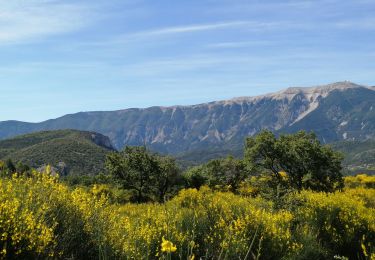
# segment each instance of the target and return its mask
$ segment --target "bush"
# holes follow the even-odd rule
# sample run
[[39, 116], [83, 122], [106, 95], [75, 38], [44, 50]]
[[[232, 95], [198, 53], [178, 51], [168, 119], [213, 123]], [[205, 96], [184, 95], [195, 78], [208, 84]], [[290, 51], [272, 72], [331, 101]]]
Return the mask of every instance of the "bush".
[[[231, 193], [212, 192], [209, 188], [202, 187], [200, 191], [193, 189], [182, 190], [178, 196], [163, 205], [135, 205], [129, 204], [119, 208], [115, 218], [109, 235], [118, 251], [122, 250], [121, 257], [140, 259], [147, 255], [153, 255], [160, 254], [160, 242], [164, 236], [175, 243], [177, 248], [175, 255], [181, 258], [186, 258], [191, 254], [198, 256], [204, 256], [210, 259], [220, 255], [228, 259], [243, 258], [248, 254], [261, 255], [263, 259], [272, 259], [281, 255], [288, 255], [297, 245], [291, 241], [290, 225], [292, 216], [289, 212], [282, 211], [275, 213], [270, 212], [271, 206], [263, 200], [242, 198]], [[255, 242], [250, 246], [253, 238]]]
[[374, 189], [357, 188], [329, 194], [303, 191], [285, 196], [283, 207], [275, 207], [274, 202], [260, 197], [255, 198], [236, 195], [229, 192], [216, 192], [204, 186], [199, 189], [183, 189], [177, 196], [163, 204], [118, 204], [116, 198], [107, 185], [99, 185], [89, 188], [70, 188], [48, 174], [33, 172], [31, 177], [13, 175], [13, 177], [0, 179], [0, 258], [14, 259], [57, 258], [84, 259], [154, 259], [158, 258], [189, 259], [193, 257], [210, 259], [215, 258], [235, 259], [239, 258], [278, 259], [331, 259], [335, 256], [362, 259], [374, 257], [375, 226]]
[[336, 255], [344, 256], [350, 259], [362, 259], [374, 253], [373, 242], [375, 239], [375, 209], [372, 207], [368, 207], [368, 201], [369, 197], [374, 195], [373, 189], [369, 194], [365, 195], [366, 191], [361, 190], [361, 195], [352, 196], [357, 192], [351, 192], [345, 193], [339, 192], [331, 194], [321, 193], [315, 193], [310, 191], [306, 191], [290, 196], [290, 205], [292, 205], [292, 211], [295, 216], [295, 221], [300, 230], [305, 230], [308, 237], [308, 233], [316, 234], [316, 238], [320, 245], [327, 253], [331, 259]]
[[355, 176], [349, 176], [345, 177], [345, 186], [349, 188], [361, 187], [370, 188], [375, 188], [375, 176], [369, 176], [365, 174], [359, 174]]
[[[98, 235], [97, 229], [101, 227], [100, 222], [94, 222], [95, 218], [84, 217], [90, 215], [94, 216], [94, 212], [100, 212], [100, 208], [105, 204], [103, 199], [95, 200], [79, 189], [72, 192], [66, 186], [59, 183], [56, 177], [41, 173], [34, 172], [31, 178], [15, 175], [10, 179], [0, 179], [0, 231], [1, 235], [0, 248], [3, 258], [38, 258], [57, 257], [68, 258], [73, 256], [77, 258], [94, 258], [99, 255], [100, 243], [105, 240]], [[84, 209], [90, 209], [90, 212], [84, 212]]]

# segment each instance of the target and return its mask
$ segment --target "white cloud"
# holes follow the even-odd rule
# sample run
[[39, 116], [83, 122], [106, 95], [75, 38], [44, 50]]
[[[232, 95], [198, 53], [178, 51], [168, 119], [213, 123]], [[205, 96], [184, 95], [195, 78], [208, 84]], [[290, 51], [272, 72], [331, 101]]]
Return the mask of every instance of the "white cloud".
[[65, 3], [61, 1], [45, 0], [31, 0], [27, 1], [13, 0], [12, 1], [0, 0], [0, 44], [7, 44], [22, 43], [37, 40], [46, 36], [69, 32], [80, 29], [90, 23], [91, 11], [87, 6], [80, 4]]
[[[141, 44], [149, 43], [144, 39], [156, 38], [154, 37], [169, 39], [182, 34], [206, 32], [221, 30], [229, 30], [239, 29], [251, 31], [270, 29], [279, 28], [281, 23], [266, 23], [254, 21], [226, 21], [222, 22], [184, 25], [178, 26], [170, 26], [140, 31], [131, 32], [110, 38], [96, 41], [84, 42], [76, 43], [66, 48], [74, 49], [79, 48], [83, 50], [88, 47], [110, 47], [111, 52], [116, 45], [122, 46], [125, 44], [131, 44], [135, 42], [141, 42]], [[286, 23], [285, 26], [289, 26]]]
[[246, 26], [251, 24], [251, 22], [247, 21], [231, 21], [229, 22], [225, 22], [206, 24], [199, 24], [182, 26], [170, 27], [163, 28], [152, 30], [140, 32], [133, 34], [133, 36], [138, 36], [143, 37], [163, 35], [173, 34], [184, 33], [194, 32], [205, 31], [216, 30], [230, 28], [242, 26]]
[[215, 43], [207, 45], [208, 48], [220, 49], [231, 48], [242, 48], [254, 46], [263, 46], [272, 44], [272, 42], [268, 41], [262, 41], [258, 40], [260, 41], [239, 41], [227, 42], [223, 42]]
[[288, 24], [281, 22], [276, 23], [270, 22], [246, 21], [228, 21], [224, 22], [199, 24], [186, 25], [180, 26], [176, 26], [160, 28], [132, 33], [122, 36], [112, 42], [122, 43], [128, 41], [161, 36], [172, 36], [180, 34], [188, 33], [192, 33], [212, 31], [220, 30], [235, 29], [241, 29], [253, 31], [271, 29], [280, 28], [281, 25], [288, 26]]

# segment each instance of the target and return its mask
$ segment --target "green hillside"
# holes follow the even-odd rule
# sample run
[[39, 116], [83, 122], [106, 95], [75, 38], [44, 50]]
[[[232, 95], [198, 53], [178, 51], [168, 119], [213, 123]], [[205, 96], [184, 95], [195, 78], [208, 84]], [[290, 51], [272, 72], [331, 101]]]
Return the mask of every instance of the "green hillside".
[[[349, 174], [353, 174], [361, 172], [375, 174], [375, 139], [369, 139], [364, 141], [342, 141], [328, 144], [338, 151], [342, 152], [344, 156], [343, 165], [345, 171]], [[207, 147], [206, 149], [191, 151], [179, 154], [176, 157], [178, 161], [184, 168], [205, 163], [213, 159], [224, 157], [228, 155], [232, 155], [239, 158], [243, 156], [243, 149], [237, 144], [230, 146], [225, 144], [221, 149], [218, 147]]]
[[333, 148], [342, 152], [346, 156], [343, 162], [344, 166], [348, 171], [352, 173], [365, 172], [375, 174], [375, 139], [370, 140], [362, 141], [345, 141], [339, 142], [332, 144]]
[[109, 140], [106, 136], [92, 132], [87, 132], [72, 130], [58, 130], [56, 131], [47, 131], [24, 135], [14, 138], [0, 141], [0, 159], [4, 160], [9, 158], [16, 162], [21, 162], [36, 168], [49, 164], [56, 168], [61, 170], [66, 174], [97, 174], [103, 170], [105, 157], [107, 153], [113, 149]]
[[[86, 174], [95, 175], [103, 170], [105, 157], [107, 153], [113, 149], [109, 140], [107, 137], [97, 133], [73, 130], [58, 130], [56, 131], [47, 131], [24, 135], [9, 139], [0, 141], [0, 159], [4, 160], [9, 158], [16, 162], [20, 161], [33, 167], [37, 168], [44, 165], [49, 164], [58, 169], [63, 169], [66, 174]], [[343, 152], [345, 158], [343, 162], [346, 173], [356, 173], [360, 172], [375, 173], [375, 140], [371, 139], [364, 141], [343, 141], [331, 144], [335, 150]], [[236, 157], [242, 157], [242, 151], [240, 142], [228, 143], [220, 147], [216, 146], [208, 146], [204, 149], [195, 150], [175, 155], [176, 159], [183, 168], [204, 163], [210, 160], [226, 156], [230, 154]]]

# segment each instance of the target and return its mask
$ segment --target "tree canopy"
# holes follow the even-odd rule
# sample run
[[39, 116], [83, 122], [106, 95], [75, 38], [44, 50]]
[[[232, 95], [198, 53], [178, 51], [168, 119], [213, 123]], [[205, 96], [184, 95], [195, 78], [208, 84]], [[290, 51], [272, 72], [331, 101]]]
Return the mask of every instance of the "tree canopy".
[[105, 163], [107, 171], [120, 183], [123, 188], [133, 190], [137, 193], [136, 198], [137, 202], [148, 201], [151, 197], [155, 198], [161, 202], [165, 199], [166, 194], [170, 191], [173, 185], [177, 182], [179, 174], [179, 169], [172, 158], [168, 157], [164, 157], [150, 152], [144, 147], [133, 147], [127, 146], [122, 152], [113, 152], [108, 155]]
[[190, 169], [185, 173], [185, 176], [188, 186], [194, 188], [198, 188], [203, 185], [206, 184], [212, 188], [218, 188], [235, 192], [237, 191], [242, 181], [244, 181], [249, 175], [247, 168], [243, 160], [237, 159], [232, 156], [225, 157], [227, 158], [214, 159], [203, 165], [197, 166]]
[[269, 174], [277, 184], [285, 183], [290, 187], [298, 190], [307, 189], [330, 192], [342, 188], [343, 183], [342, 178], [341, 168], [342, 155], [328, 146], [322, 145], [314, 134], [301, 131], [294, 134], [282, 134], [277, 138], [271, 131], [263, 131], [256, 136], [247, 138], [245, 148], [245, 160], [251, 172], [256, 173]]

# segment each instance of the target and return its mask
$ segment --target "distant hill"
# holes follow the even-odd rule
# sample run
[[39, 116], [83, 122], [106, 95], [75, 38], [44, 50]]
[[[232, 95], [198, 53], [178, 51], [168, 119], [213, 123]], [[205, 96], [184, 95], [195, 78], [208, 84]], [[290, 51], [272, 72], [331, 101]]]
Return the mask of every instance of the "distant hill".
[[153, 107], [142, 109], [133, 108], [118, 111], [100, 112], [83, 112], [69, 115], [39, 123], [28, 123], [13, 121], [0, 122], [0, 140], [21, 134], [45, 130], [72, 129], [97, 132], [108, 136], [116, 148], [120, 149], [127, 145], [146, 145], [152, 150], [164, 153], [175, 154], [188, 153], [192, 151], [219, 149], [240, 150], [245, 137], [256, 134], [263, 129], [268, 129], [278, 133], [294, 132], [298, 130], [315, 131], [322, 142], [328, 143], [346, 140], [353, 140], [357, 141], [375, 138], [375, 89], [345, 81], [322, 86], [303, 88], [289, 88], [278, 92], [255, 97], [243, 97], [227, 100], [189, 106]]
[[[344, 156], [343, 165], [345, 172], [349, 174], [360, 173], [366, 173], [375, 174], [375, 139], [367, 139], [369, 140], [357, 141], [341, 141], [328, 144], [335, 150], [342, 152]], [[201, 164], [213, 159], [227, 157], [225, 156], [232, 155], [240, 159], [243, 155], [243, 147], [235, 146], [231, 148], [227, 145], [222, 148], [211, 148], [207, 147], [206, 149], [191, 151], [176, 155], [177, 160], [183, 167], [187, 167]]]
[[375, 139], [370, 140], [362, 141], [343, 141], [332, 144], [333, 148], [342, 152], [345, 156], [343, 163], [345, 167], [348, 171], [353, 173], [364, 172], [368, 173], [375, 174]]
[[[107, 153], [114, 150], [110, 142], [108, 137], [102, 135], [97, 133], [73, 130], [57, 130], [55, 131], [46, 131], [23, 135], [13, 138], [0, 141], [0, 159], [3, 160], [10, 158], [15, 161], [20, 161], [36, 168], [49, 164], [66, 174], [90, 174], [94, 175], [101, 172], [104, 168], [105, 157]], [[350, 174], [355, 173], [363, 172], [375, 174], [375, 138], [362, 141], [342, 141], [329, 144], [336, 150], [341, 151], [344, 155], [343, 165], [346, 173]], [[193, 150], [177, 154], [175, 156], [179, 164], [184, 168], [205, 163], [213, 159], [226, 157], [228, 155], [232, 155], [239, 158], [243, 156], [243, 141], [240, 147], [237, 143], [231, 144], [226, 144], [220, 147], [216, 146], [206, 147], [205, 149]]]
[[0, 159], [3, 160], [9, 158], [15, 161], [20, 161], [33, 167], [36, 168], [49, 164], [66, 174], [96, 174], [102, 171], [104, 167], [104, 162], [106, 154], [114, 149], [111, 144], [109, 138], [100, 134], [92, 132], [86, 132], [74, 130], [60, 130], [56, 131], [47, 131], [24, 135], [9, 139], [0, 141]]

